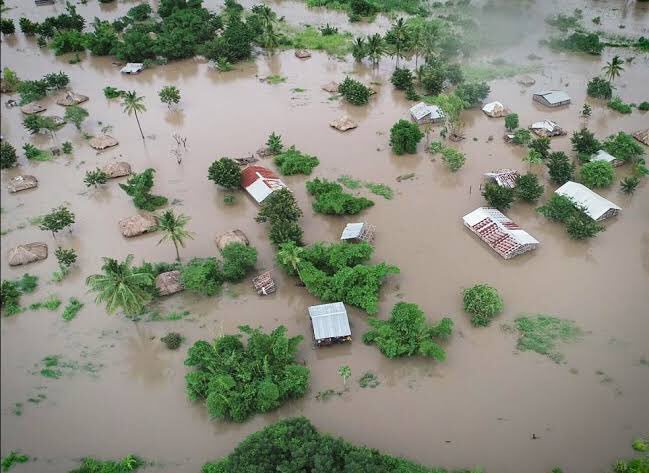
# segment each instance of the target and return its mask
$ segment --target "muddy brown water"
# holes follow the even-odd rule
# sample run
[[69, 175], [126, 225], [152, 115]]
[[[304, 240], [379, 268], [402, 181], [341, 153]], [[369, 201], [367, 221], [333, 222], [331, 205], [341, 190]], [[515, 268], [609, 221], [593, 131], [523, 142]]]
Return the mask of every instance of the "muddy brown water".
[[[321, 430], [426, 464], [457, 468], [482, 465], [491, 473], [545, 473], [558, 464], [568, 472], [601, 472], [617, 457], [629, 455], [631, 438], [649, 432], [649, 368], [640, 361], [649, 359], [649, 191], [645, 181], [633, 196], [620, 194], [617, 184], [601, 193], [624, 208], [620, 216], [606, 223], [606, 231], [590, 242], [572, 242], [561, 227], [548, 222], [529, 205], [516, 203], [507, 214], [542, 242], [538, 250], [505, 262], [462, 227], [461, 216], [483, 204], [479, 189], [484, 172], [500, 166], [525, 170], [521, 149], [502, 143], [503, 119], [490, 119], [477, 110], [464, 113], [467, 139], [456, 146], [468, 155], [465, 167], [453, 175], [420, 148], [417, 156], [392, 156], [387, 131], [397, 119], [407, 117], [408, 102], [388, 82], [394, 63], [386, 58], [377, 71], [317, 54], [303, 62], [290, 51], [262, 56], [227, 73], [216, 73], [196, 59], [148, 70], [137, 76], [121, 76], [110, 58], [86, 58], [76, 66], [37, 47], [18, 33], [2, 42], [2, 64], [31, 79], [60, 68], [71, 76], [71, 88], [92, 98], [84, 105], [91, 114], [83, 128], [92, 133], [109, 124], [120, 146], [100, 153], [91, 150], [71, 124], [56, 134], [57, 142], [72, 141], [75, 154], [40, 164], [20, 159], [20, 168], [2, 172], [2, 228], [13, 230], [2, 237], [2, 278], [16, 278], [27, 272], [41, 277], [38, 292], [22, 297], [25, 305], [54, 293], [64, 301], [77, 296], [86, 304], [75, 320], [65, 323], [58, 312], [28, 312], [1, 321], [1, 446], [3, 455], [16, 448], [39, 458], [15, 471], [66, 472], [83, 455], [114, 459], [132, 452], [161, 463], [163, 471], [196, 472], [204, 462], [228, 454], [246, 435], [286, 416], [305, 415]], [[423, 360], [388, 360], [360, 341], [367, 316], [352, 308], [353, 344], [312, 350], [306, 308], [318, 301], [277, 270], [264, 226], [253, 222], [258, 208], [243, 192], [236, 192], [236, 205], [226, 206], [221, 192], [206, 177], [208, 164], [221, 156], [244, 157], [262, 145], [271, 130], [282, 134], [284, 143], [321, 158], [313, 175], [334, 179], [343, 174], [392, 186], [397, 195], [390, 201], [375, 196], [376, 205], [359, 217], [337, 218], [313, 214], [302, 176], [285, 178], [304, 210], [305, 241], [336, 241], [346, 222], [364, 220], [377, 226], [375, 260], [398, 265], [402, 273], [388, 280], [382, 292], [380, 317], [386, 318], [393, 304], [401, 300], [418, 303], [433, 321], [448, 314], [457, 324], [443, 364]], [[204, 298], [182, 293], [162, 300], [160, 311], [189, 310], [191, 318], [172, 322], [131, 322], [120, 316], [108, 316], [85, 290], [84, 277], [99, 271], [102, 256], [171, 262], [174, 247], [157, 244], [156, 234], [127, 240], [118, 233], [117, 219], [137, 213], [130, 200], [113, 180], [104, 189], [85, 191], [84, 172], [114, 160], [129, 161], [137, 172], [151, 166], [157, 170], [155, 192], [178, 201], [174, 208], [192, 217], [189, 227], [196, 235], [181, 252], [184, 259], [217, 255], [214, 235], [239, 227], [259, 251], [258, 269], [274, 269], [279, 293], [260, 299], [247, 282], [228, 287], [220, 297]], [[280, 323], [305, 337], [299, 355], [312, 369], [312, 389], [303, 399], [239, 425], [209, 420], [205, 407], [185, 399], [183, 358], [190, 343], [235, 330], [242, 323], [271, 329]], [[602, 58], [553, 53], [535, 45], [545, 28], [541, 19], [555, 4], [543, 2], [530, 34], [519, 45], [489, 54], [523, 64], [531, 51], [543, 57], [535, 88], [524, 88], [513, 79], [493, 81], [489, 99], [498, 99], [519, 114], [523, 125], [548, 117], [570, 131], [585, 123], [577, 116], [585, 100], [594, 107], [587, 124], [599, 136], [649, 126], [649, 115], [636, 112], [624, 117], [585, 97], [585, 79], [594, 76], [613, 54], [631, 55], [630, 51], [606, 50]], [[561, 347], [567, 362], [561, 366], [535, 353], [517, 353], [514, 337], [499, 328], [522, 313], [548, 313], [576, 321], [587, 333], [580, 342]], [[499, 288], [505, 301], [505, 311], [489, 329], [472, 329], [461, 309], [460, 290], [481, 281]], [[330, 98], [319, 86], [348, 73], [382, 84], [367, 107], [352, 107]], [[614, 2], [573, 3], [564, 8], [584, 7], [588, 18], [598, 13], [612, 32], [623, 21], [627, 33], [643, 33], [649, 18], [648, 8], [608, 9]], [[277, 2], [272, 6], [289, 21], [316, 24], [329, 22], [357, 32], [377, 25], [349, 25], [340, 13], [308, 9], [296, 2]], [[619, 92], [628, 103], [647, 99], [648, 55], [635, 54], [618, 83]], [[117, 101], [107, 101], [100, 90], [106, 85], [135, 90], [146, 97], [147, 112], [140, 117], [147, 139], [143, 144], [133, 117], [124, 116]], [[42, 358], [52, 354], [101, 366], [95, 377], [80, 369], [55, 381], [31, 373]], [[72, 233], [63, 232], [55, 239], [28, 222], [65, 201], [78, 216]], [[46, 261], [15, 269], [6, 266], [6, 249], [28, 241], [47, 241], [52, 254]], [[20, 110], [2, 108], [2, 135], [19, 149], [26, 142], [49, 147], [52, 139], [25, 135]], [[574, 100], [569, 107], [551, 111], [531, 102], [531, 89], [564, 87]], [[52, 252], [57, 244], [78, 250], [79, 264], [62, 283], [49, 282], [57, 264]], [[317, 391], [342, 387], [336, 368], [346, 363], [353, 371], [350, 393], [323, 403], [314, 399]], [[22, 171], [39, 177], [39, 189], [11, 195], [5, 191], [9, 179]], [[181, 111], [171, 112], [158, 100], [157, 92], [165, 84], [176, 84], [182, 92]], [[134, 2], [107, 7], [92, 4], [78, 7], [84, 16], [118, 17]], [[180, 166], [170, 154], [173, 131], [188, 137], [188, 149]], [[167, 351], [158, 339], [170, 330], [180, 331], [187, 340], [178, 352]], [[357, 129], [341, 135], [327, 124], [345, 112], [360, 123]], [[6, 13], [14, 19], [27, 12], [42, 18], [63, 7], [21, 7]], [[367, 369], [379, 375], [381, 386], [362, 390], [355, 381]], [[259, 82], [259, 76], [284, 75], [287, 81], [274, 86]], [[553, 139], [552, 149], [570, 151], [569, 136]], [[48, 113], [62, 115], [64, 110], [48, 98]], [[395, 183], [397, 175], [416, 172], [416, 179]], [[47, 396], [38, 406], [26, 400], [40, 392]], [[23, 404], [21, 416], [13, 414], [16, 402]], [[555, 187], [546, 182], [546, 198]]]

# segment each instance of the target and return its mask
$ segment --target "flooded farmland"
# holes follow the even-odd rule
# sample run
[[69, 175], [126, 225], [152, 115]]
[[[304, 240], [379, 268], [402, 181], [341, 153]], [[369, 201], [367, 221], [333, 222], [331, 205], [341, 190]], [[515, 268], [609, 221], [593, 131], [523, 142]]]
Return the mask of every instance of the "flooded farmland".
[[[462, 225], [462, 216], [486, 203], [480, 193], [484, 173], [501, 167], [527, 171], [524, 148], [503, 142], [504, 120], [485, 116], [479, 108], [462, 111], [465, 140], [449, 144], [467, 155], [465, 167], [453, 174], [420, 143], [417, 154], [396, 156], [389, 147], [390, 128], [414, 105], [390, 84], [395, 58], [384, 57], [377, 68], [314, 51], [308, 60], [297, 59], [292, 49], [258, 53], [252, 61], [236, 63], [232, 72], [218, 72], [201, 58], [173, 61], [133, 76], [120, 74], [115, 57], [82, 54], [80, 63], [70, 64], [71, 54], [57, 56], [19, 32], [2, 38], [2, 64], [26, 79], [61, 70], [70, 75], [70, 88], [91, 98], [82, 105], [90, 114], [83, 127], [92, 135], [107, 127], [120, 144], [98, 153], [72, 124], [65, 125], [55, 136], [27, 134], [19, 107], [3, 107], [13, 96], [2, 94], [2, 136], [19, 150], [19, 166], [2, 171], [2, 279], [17, 279], [27, 272], [39, 277], [38, 291], [21, 297], [24, 306], [53, 294], [65, 302], [77, 296], [85, 305], [73, 321], [63, 321], [60, 311], [32, 310], [1, 318], [1, 455], [17, 449], [37, 459], [14, 468], [16, 472], [63, 472], [77, 467], [80, 457], [120, 458], [132, 452], [157, 464], [151, 471], [198, 472], [204, 463], [227, 455], [248, 435], [282, 418], [305, 415], [319, 430], [426, 465], [452, 469], [481, 466], [489, 473], [546, 473], [559, 464], [566, 473], [604, 473], [617, 458], [629, 456], [632, 438], [649, 434], [649, 192], [646, 177], [633, 195], [620, 192], [618, 181], [631, 173], [628, 165], [617, 168], [615, 185], [596, 192], [623, 208], [618, 216], [603, 222], [607, 230], [587, 241], [570, 240], [563, 226], [539, 215], [534, 204], [517, 202], [505, 214], [540, 241], [538, 250], [504, 261]], [[266, 224], [255, 223], [258, 206], [243, 190], [235, 191], [235, 204], [224, 203], [225, 192], [207, 179], [207, 169], [216, 158], [251, 156], [274, 130], [285, 144], [320, 158], [312, 176], [282, 176], [303, 210], [304, 242], [337, 241], [346, 222], [363, 221], [376, 226], [373, 261], [398, 265], [401, 273], [388, 278], [382, 290], [378, 318], [387, 319], [395, 302], [416, 302], [432, 321], [447, 315], [456, 323], [444, 363], [417, 357], [390, 360], [360, 339], [367, 328], [367, 313], [348, 306], [353, 342], [314, 350], [307, 307], [320, 302], [278, 267]], [[617, 91], [630, 104], [648, 100], [649, 54], [610, 46], [599, 56], [554, 51], [538, 44], [551, 30], [542, 20], [549, 14], [581, 8], [587, 18], [600, 15], [603, 31], [649, 37], [649, 3], [602, 1], [536, 1], [529, 9], [492, 23], [500, 44], [476, 51], [468, 62], [481, 63], [500, 58], [528, 67], [537, 84], [525, 88], [513, 77], [493, 80], [487, 101], [498, 100], [517, 113], [523, 127], [542, 119], [556, 120], [569, 135], [552, 138], [552, 149], [573, 156], [569, 134], [585, 124], [597, 137], [649, 128], [648, 111], [623, 115], [586, 96], [586, 84], [613, 56], [634, 57], [616, 83]], [[155, 168], [155, 193], [168, 197], [172, 208], [192, 218], [187, 227], [195, 235], [181, 251], [182, 260], [218, 255], [215, 236], [234, 229], [242, 229], [258, 252], [257, 272], [272, 270], [278, 288], [275, 294], [260, 298], [249, 283], [227, 284], [219, 296], [207, 297], [185, 292], [157, 300], [153, 306], [161, 313], [189, 311], [181, 320], [130, 320], [119, 313], [109, 316], [84, 285], [87, 276], [100, 272], [102, 257], [171, 262], [176, 257], [172, 245], [160, 244], [157, 232], [126, 240], [116, 222], [138, 212], [114, 179], [94, 190], [83, 184], [85, 172], [115, 161], [128, 161], [136, 172]], [[289, 334], [305, 336], [297, 357], [311, 369], [311, 386], [307, 396], [240, 424], [210, 419], [203, 403], [189, 401], [185, 391], [186, 351], [196, 340], [211, 340], [245, 324], [270, 330], [284, 324]], [[390, 200], [358, 190], [376, 204], [358, 216], [326, 216], [314, 212], [304, 182], [316, 176], [334, 180], [343, 175], [391, 186], [396, 195]], [[585, 332], [575, 343], [562, 345], [563, 364], [533, 352], [516, 351], [516, 336], [502, 327], [521, 315], [541, 313], [572, 320]], [[332, 25], [356, 35], [387, 31], [392, 21], [381, 15], [372, 23], [349, 23], [345, 14], [290, 1], [273, 1], [268, 4], [290, 24]], [[505, 311], [487, 328], [472, 327], [462, 305], [462, 289], [484, 282], [500, 290]], [[349, 75], [377, 89], [366, 107], [332, 99], [320, 86]], [[108, 85], [145, 96], [146, 111], [139, 115], [146, 140], [141, 139], [135, 118], [124, 114], [118, 100], [106, 100], [101, 90]], [[54, 238], [30, 222], [65, 202], [77, 216], [71, 232], [62, 231]], [[26, 266], [9, 267], [6, 252], [15, 245], [41, 240], [50, 246], [49, 258]], [[27, 161], [20, 150], [26, 142], [45, 147], [70, 141], [75, 151], [48, 162]], [[91, 0], [77, 9], [86, 18], [116, 19], [137, 3], [120, 1], [104, 5]], [[40, 7], [8, 1], [4, 17], [41, 19], [64, 11], [63, 3]], [[56, 245], [77, 250], [78, 261], [63, 282], [52, 282]], [[565, 89], [573, 103], [552, 110], [532, 101], [532, 90]], [[65, 375], [55, 380], [39, 375], [41, 359], [56, 354], [71, 363]], [[316, 393], [342, 385], [337, 369], [348, 364], [353, 374], [349, 392], [326, 401], [316, 400]], [[19, 173], [37, 176], [39, 188], [10, 195], [6, 185]], [[183, 93], [178, 110], [169, 110], [158, 98], [158, 90], [172, 83]], [[345, 113], [358, 123], [358, 128], [342, 134], [328, 124]], [[172, 330], [186, 338], [179, 351], [167, 350], [159, 339]], [[380, 386], [362, 390], [356, 380], [367, 370], [378, 375]], [[544, 165], [534, 169], [545, 186], [544, 202], [558, 186], [549, 181]], [[175, 132], [188, 139], [180, 165], [173, 154]], [[42, 101], [49, 114], [63, 116], [64, 110], [51, 95]], [[584, 102], [593, 107], [590, 119], [579, 116]], [[261, 79], [273, 74], [287, 79], [275, 85]], [[430, 140], [439, 140], [440, 126], [433, 126]], [[203, 5], [214, 11], [223, 6], [212, 0]], [[415, 178], [396, 182], [398, 176], [411, 173]], [[275, 169], [270, 158], [256, 163]]]

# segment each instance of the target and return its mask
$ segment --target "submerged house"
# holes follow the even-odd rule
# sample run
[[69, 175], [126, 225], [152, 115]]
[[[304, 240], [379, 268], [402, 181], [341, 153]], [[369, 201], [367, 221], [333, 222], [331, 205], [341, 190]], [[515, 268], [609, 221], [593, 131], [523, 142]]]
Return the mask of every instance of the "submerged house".
[[350, 223], [345, 226], [340, 238], [342, 241], [357, 242], [364, 241], [370, 243], [373, 241], [375, 233], [375, 226], [365, 223]]
[[309, 315], [313, 329], [314, 341], [318, 346], [351, 341], [351, 331], [345, 306], [342, 302], [324, 304], [308, 307]]
[[120, 71], [121, 73], [128, 74], [137, 74], [143, 70], [144, 68], [144, 64], [142, 63], [127, 63]]
[[597, 161], [605, 161], [611, 163], [614, 167], [621, 166], [624, 162], [624, 161], [616, 158], [604, 150], [600, 150], [590, 158], [590, 162]]
[[513, 257], [535, 249], [539, 246], [539, 241], [523, 230], [515, 223], [495, 208], [485, 207], [480, 207], [463, 217], [464, 225], [468, 228], [500, 255], [505, 259], [509, 259]]
[[481, 110], [487, 115], [491, 117], [496, 118], [505, 117], [508, 113], [508, 111], [501, 102], [496, 101], [485, 104]]
[[616, 215], [620, 212], [621, 208], [603, 197], [597, 194], [587, 187], [579, 183], [568, 181], [556, 190], [555, 193], [569, 198], [576, 204], [584, 209], [586, 214], [596, 221], [601, 221], [605, 219]]
[[425, 104], [424, 102], [421, 102], [410, 108], [410, 114], [413, 120], [419, 124], [432, 123], [438, 123], [444, 119], [444, 113], [438, 106]]
[[518, 171], [511, 169], [501, 169], [491, 172], [485, 173], [484, 176], [491, 179], [497, 183], [500, 187], [504, 187], [513, 189], [516, 185], [516, 182], [519, 176]]
[[534, 122], [529, 128], [532, 132], [538, 136], [543, 137], [548, 137], [561, 136], [567, 134], [556, 122], [549, 120], [542, 120], [544, 121]]
[[255, 200], [260, 205], [272, 192], [287, 187], [274, 172], [262, 166], [252, 165], [242, 170], [241, 175], [241, 187], [245, 189]]
[[551, 90], [546, 91], [541, 91], [533, 94], [533, 100], [546, 106], [551, 107], [557, 107], [570, 104], [571, 100], [569, 95], [565, 91]]

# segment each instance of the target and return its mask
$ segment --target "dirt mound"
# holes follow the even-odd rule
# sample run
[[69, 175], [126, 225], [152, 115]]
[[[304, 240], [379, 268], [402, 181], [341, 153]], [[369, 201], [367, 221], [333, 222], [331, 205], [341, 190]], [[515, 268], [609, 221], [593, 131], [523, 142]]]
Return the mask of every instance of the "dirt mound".
[[145, 233], [155, 231], [157, 224], [155, 218], [151, 215], [136, 215], [134, 216], [125, 218], [120, 220], [118, 223], [120, 230], [123, 236], [128, 238], [144, 234]]
[[20, 175], [11, 179], [8, 188], [9, 193], [14, 193], [33, 188], [36, 188], [38, 185], [38, 181], [36, 177], [31, 175]]
[[8, 262], [9, 266], [14, 266], [23, 265], [46, 259], [48, 255], [48, 248], [47, 244], [40, 242], [33, 242], [15, 247], [9, 250], [7, 254]]
[[77, 105], [84, 102], [90, 100], [86, 95], [77, 94], [72, 91], [67, 91], [63, 96], [59, 97], [56, 101], [57, 104], [63, 106], [68, 106]]
[[184, 286], [180, 281], [180, 271], [176, 270], [173, 271], [165, 272], [158, 275], [155, 280], [155, 284], [158, 291], [161, 296], [170, 295], [184, 290]]
[[221, 251], [228, 245], [232, 243], [241, 243], [245, 245], [249, 245], [249, 241], [247, 237], [241, 230], [235, 229], [235, 230], [219, 235], [215, 238], [217, 248]]

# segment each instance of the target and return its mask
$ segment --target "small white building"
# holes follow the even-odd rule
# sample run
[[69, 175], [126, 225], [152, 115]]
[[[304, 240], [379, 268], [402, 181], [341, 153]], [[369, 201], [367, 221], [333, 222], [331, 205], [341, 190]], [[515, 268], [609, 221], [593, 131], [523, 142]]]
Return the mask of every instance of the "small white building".
[[604, 150], [600, 150], [591, 157], [591, 162], [596, 161], [605, 161], [610, 163], [614, 166], [621, 166], [625, 162], [618, 159], [613, 156]]
[[348, 223], [345, 227], [341, 235], [340, 239], [344, 241], [358, 242], [363, 241], [370, 243], [373, 241], [375, 232], [375, 226], [365, 223]]
[[491, 179], [497, 183], [500, 187], [504, 187], [513, 189], [516, 185], [516, 182], [519, 176], [519, 172], [515, 170], [511, 169], [501, 169], [491, 172], [485, 173], [484, 176]]
[[556, 122], [549, 120], [543, 120], [541, 121], [532, 123], [529, 128], [532, 132], [538, 136], [543, 137], [549, 137], [565, 135], [566, 133]]
[[241, 173], [241, 185], [255, 200], [259, 205], [274, 191], [287, 187], [273, 171], [261, 166], [252, 165], [245, 168]]
[[439, 122], [443, 120], [445, 116], [441, 108], [435, 105], [431, 105], [421, 102], [410, 108], [410, 114], [413, 120], [419, 124], [430, 123], [435, 123]]
[[513, 257], [535, 249], [539, 246], [539, 241], [523, 230], [515, 223], [495, 208], [485, 207], [481, 207], [462, 217], [464, 225], [474, 233], [500, 255], [505, 259], [509, 259]]
[[568, 181], [556, 190], [555, 193], [569, 198], [577, 205], [583, 208], [586, 214], [596, 221], [601, 221], [605, 219], [616, 215], [621, 211], [620, 207], [601, 196], [582, 184], [571, 181]]
[[508, 112], [502, 103], [497, 101], [496, 101], [485, 104], [481, 110], [487, 115], [494, 118], [498, 118], [506, 116]]
[[557, 90], [548, 90], [544, 91], [537, 92], [533, 94], [533, 100], [546, 106], [551, 107], [557, 107], [569, 104], [571, 100], [570, 96], [566, 92]]
[[308, 310], [313, 330], [314, 340], [318, 346], [336, 343], [351, 341], [351, 331], [345, 306], [341, 301], [334, 303], [309, 306]]
[[127, 63], [120, 71], [121, 73], [126, 74], [137, 74], [143, 70], [144, 70], [144, 64], [142, 63]]

